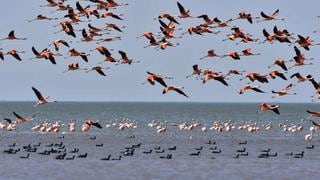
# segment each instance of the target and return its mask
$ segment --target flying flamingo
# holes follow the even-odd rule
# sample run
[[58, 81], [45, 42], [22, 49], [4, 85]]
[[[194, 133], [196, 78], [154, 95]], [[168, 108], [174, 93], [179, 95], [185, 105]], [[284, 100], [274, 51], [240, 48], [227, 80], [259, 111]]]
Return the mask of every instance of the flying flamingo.
[[307, 110], [306, 112], [307, 112], [311, 115], [306, 118], [308, 119], [318, 117], [320, 117], [320, 112], [312, 111]]
[[18, 53], [25, 53], [25, 51], [21, 51], [13, 50], [14, 49], [7, 51], [6, 55], [11, 55], [12, 56], [19, 61], [21, 61], [22, 60]]
[[33, 107], [37, 107], [37, 106], [46, 104], [50, 102], [50, 100], [49, 102], [50, 96], [46, 97], [43, 96], [39, 90], [34, 87], [32, 87], [32, 89], [37, 97], [38, 99], [38, 100], [37, 104], [33, 105]]
[[239, 94], [243, 94], [245, 92], [249, 90], [252, 90], [259, 93], [266, 93], [260, 89], [260, 86], [254, 86], [247, 84], [249, 85], [246, 85], [240, 89]]
[[216, 54], [214, 49], [210, 49], [212, 50], [208, 50], [207, 55], [200, 58], [200, 60], [204, 59], [208, 57], [222, 57]]
[[10, 32], [6, 38], [0, 39], [0, 41], [3, 40], [27, 40], [27, 38], [19, 38], [15, 36], [15, 33], [13, 29], [11, 32], [10, 30]]
[[190, 76], [196, 75], [200, 76], [202, 72], [201, 69], [200, 70], [197, 64], [196, 64], [192, 66], [193, 70], [192, 74], [191, 74], [185, 77], [187, 78], [192, 77]]
[[127, 64], [131, 65], [133, 63], [138, 63], [141, 61], [133, 61], [133, 60], [128, 58], [126, 53], [123, 51], [119, 50], [118, 52], [121, 56], [120, 62], [122, 63], [120, 64]]
[[67, 47], [70, 47], [68, 43], [69, 42], [65, 42], [67, 41], [60, 39], [56, 39], [58, 40], [53, 41], [53, 43], [48, 46], [54, 45], [56, 51], [59, 51], [60, 44], [62, 44]]
[[183, 87], [168, 86], [166, 86], [163, 90], [162, 94], [165, 94], [169, 91], [173, 91], [171, 90], [175, 91], [180, 94], [188, 98], [188, 96], [180, 89], [183, 89]]
[[190, 14], [190, 10], [186, 10], [178, 1], [177, 4], [177, 5], [179, 9], [180, 15], [177, 16], [180, 18], [185, 18], [192, 17]]
[[34, 19], [28, 20], [28, 22], [30, 22], [38, 20], [56, 20], [59, 18], [53, 18], [44, 16], [40, 14], [41, 15], [36, 15], [38, 16]]
[[265, 103], [262, 103], [260, 106], [260, 111], [265, 111], [270, 110], [279, 115], [280, 115], [279, 109], [279, 105], [273, 105]]
[[70, 50], [69, 49], [69, 53], [70, 57], [75, 57], [79, 56], [86, 62], [88, 62], [88, 57], [86, 57], [90, 55], [91, 54], [87, 54], [84, 52], [80, 52], [76, 50], [74, 48]]
[[99, 73], [100, 75], [105, 76], [107, 75], [103, 72], [103, 69], [111, 69], [109, 67], [105, 67], [107, 68], [99, 66], [95, 66], [90, 69], [91, 70], [86, 71], [87, 73], [91, 71], [95, 71]]
[[287, 61], [285, 61], [281, 58], [279, 58], [275, 60], [271, 66], [268, 66], [268, 68], [270, 68], [275, 65], [276, 65], [280, 66], [283, 70], [288, 71], [288, 69], [285, 63]]
[[287, 92], [295, 86], [293, 84], [289, 84], [288, 86], [283, 89], [279, 91], [276, 91], [272, 90], [271, 92], [275, 94], [275, 95], [271, 97], [273, 98], [286, 95], [296, 95], [296, 93], [289, 94], [291, 93]]
[[[168, 13], [161, 13], [158, 17], [158, 19], [166, 18], [167, 19], [170, 21], [171, 21], [177, 24], [181, 24], [174, 18], [175, 17]], [[156, 20], [156, 18], [153, 19]]]
[[282, 73], [276, 70], [273, 70], [269, 72], [270, 77], [273, 79], [275, 79], [277, 76], [284, 80], [287, 80], [286, 75], [285, 77], [284, 73]]
[[82, 126], [81, 129], [81, 131], [87, 131], [93, 126], [97, 127], [98, 129], [102, 129], [102, 127], [98, 121], [90, 120], [86, 120]]
[[15, 112], [13, 111], [14, 116], [16, 117], [16, 121], [19, 123], [27, 122], [32, 120], [36, 117], [35, 116], [34, 114], [31, 118], [26, 118], [19, 115]]
[[82, 70], [88, 70], [86, 68], [82, 69], [79, 67], [79, 63], [72, 63], [68, 65], [68, 69], [62, 73], [65, 73], [69, 71]]
[[311, 75], [305, 75], [307, 76], [302, 75], [299, 73], [295, 73], [291, 75], [290, 78], [292, 78], [296, 77], [298, 79], [297, 82], [297, 83], [304, 82], [310, 79], [311, 77]]
[[167, 85], [164, 80], [165, 79], [173, 79], [170, 77], [164, 76], [155, 74], [148, 71], [147, 72], [147, 81], [142, 84], [146, 84], [144, 83], [148, 82], [152, 85], [156, 84], [154, 83], [157, 82], [162, 85], [162, 86], [167, 87]]
[[279, 13], [279, 9], [276, 10], [276, 11], [271, 14], [273, 15], [267, 15], [263, 12], [261, 10], [261, 13], [260, 13], [263, 19], [259, 21], [256, 22], [260, 23], [259, 22], [267, 21], [276, 20], [280, 20], [284, 21], [286, 19], [282, 18], [281, 19], [276, 17]]

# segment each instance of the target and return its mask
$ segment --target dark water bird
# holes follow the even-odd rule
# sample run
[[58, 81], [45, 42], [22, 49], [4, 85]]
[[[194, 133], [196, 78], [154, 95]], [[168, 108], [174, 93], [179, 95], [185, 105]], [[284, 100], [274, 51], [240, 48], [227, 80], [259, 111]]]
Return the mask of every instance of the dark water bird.
[[222, 152], [220, 148], [219, 150], [210, 151], [212, 152], [210, 153], [219, 154]]
[[87, 158], [87, 154], [88, 155], [86, 152], [85, 154], [81, 154], [76, 157], [80, 158]]
[[122, 158], [122, 156], [117, 157], [119, 158], [113, 158], [110, 160], [121, 160]]
[[195, 153], [191, 153], [188, 155], [193, 156], [199, 156], [201, 152], [202, 151], [199, 151]]
[[21, 156], [18, 158], [27, 159], [28, 159], [30, 155], [29, 153], [25, 156]]
[[161, 156], [158, 158], [165, 159], [172, 159], [172, 154], [168, 154], [165, 156]]
[[244, 149], [240, 149], [236, 151], [240, 153], [241, 152], [246, 152], [246, 148], [242, 148]]
[[110, 154], [105, 158], [101, 158], [101, 160], [107, 161], [110, 160], [111, 156]]
[[306, 149], [314, 149], [315, 146], [313, 145], [309, 146], [307, 146]]
[[244, 153], [241, 153], [240, 156], [248, 156], [248, 152]]
[[103, 143], [99, 144], [96, 144], [96, 147], [103, 147]]
[[175, 150], [176, 150], [176, 146], [172, 146], [174, 147], [169, 147], [168, 150], [172, 150], [170, 151]]
[[74, 160], [75, 158], [74, 154], [72, 157], [70, 157], [64, 158], [67, 160]]
[[58, 155], [55, 157], [55, 159], [60, 160], [62, 160], [66, 158], [64, 157], [68, 154], [66, 153]]
[[155, 153], [164, 153], [165, 152], [164, 148], [163, 150], [160, 151], [160, 150], [155, 151]]
[[144, 154], [151, 154], [152, 153], [152, 149], [148, 150], [150, 151], [143, 151]]

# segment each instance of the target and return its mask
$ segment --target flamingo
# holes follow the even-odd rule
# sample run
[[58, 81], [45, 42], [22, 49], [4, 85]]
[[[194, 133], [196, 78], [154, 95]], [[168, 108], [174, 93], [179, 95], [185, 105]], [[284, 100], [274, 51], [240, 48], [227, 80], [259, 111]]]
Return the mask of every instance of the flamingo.
[[192, 17], [190, 14], [190, 10], [186, 10], [179, 2], [177, 2], [178, 10], [179, 8], [180, 15], [177, 16], [180, 18], [185, 18]]
[[282, 73], [276, 70], [273, 70], [269, 72], [270, 77], [273, 79], [275, 79], [277, 76], [284, 80], [287, 80], [286, 75], [285, 77], [284, 73]]
[[[159, 75], [157, 75], [148, 71], [147, 72], [147, 80], [146, 82], [148, 82], [152, 85], [156, 84], [154, 83], [157, 82], [162, 85], [162, 86], [167, 87], [167, 85], [164, 80], [165, 79], [173, 79], [170, 77]], [[142, 84], [145, 84], [145, 81], [144, 83]]]
[[286, 19], [282, 18], [281, 19], [276, 17], [279, 13], [279, 9], [278, 9], [271, 14], [273, 15], [267, 15], [262, 11], [260, 12], [262, 13], [260, 13], [263, 19], [259, 21], [256, 22], [260, 23], [259, 22], [267, 21], [276, 20], [280, 20], [284, 21]]
[[97, 127], [98, 129], [102, 129], [102, 127], [98, 121], [88, 119], [88, 120], [85, 121], [81, 128], [81, 131], [87, 131], [93, 126]]
[[212, 50], [208, 50], [207, 55], [200, 58], [200, 60], [204, 59], [208, 57], [222, 57], [216, 54], [214, 49], [210, 49]]
[[12, 49], [10, 50], [8, 50], [6, 54], [6, 55], [10, 55], [19, 61], [23, 61], [22, 60], [19, 54], [17, 53], [25, 53], [25, 51], [19, 51]]
[[270, 68], [274, 65], [276, 65], [280, 66], [283, 70], [288, 71], [288, 69], [285, 63], [287, 61], [285, 61], [281, 58], [279, 58], [275, 60], [271, 66], [268, 66], [268, 68]]
[[15, 36], [15, 33], [13, 29], [11, 32], [10, 30], [10, 32], [6, 38], [0, 39], [0, 41], [5, 40], [27, 40], [27, 38], [19, 38]]
[[183, 87], [168, 86], [166, 86], [163, 90], [162, 94], [165, 94], [169, 91], [173, 91], [171, 90], [175, 91], [180, 94], [188, 98], [188, 96], [180, 89], [183, 89]]
[[168, 20], [173, 22], [177, 24], [181, 24], [174, 18], [175, 17], [168, 13], [163, 13], [159, 15], [158, 18], [159, 19], [165, 18], [168, 19]]
[[290, 78], [292, 78], [296, 77], [297, 79], [297, 83], [304, 82], [310, 79], [311, 77], [311, 75], [308, 75], [304, 76], [306, 75], [302, 75], [299, 73], [295, 73], [291, 75]]
[[69, 71], [82, 70], [88, 70], [85, 68], [81, 69], [79, 66], [79, 63], [70, 63], [72, 64], [68, 64], [68, 69], [62, 73], [65, 73]]
[[37, 104], [33, 105], [33, 107], [37, 107], [37, 106], [46, 104], [50, 102], [50, 100], [49, 102], [50, 96], [46, 97], [46, 98], [42, 95], [40, 91], [34, 87], [32, 87], [32, 89], [37, 97], [38, 99], [38, 100]]
[[260, 111], [263, 111], [270, 110], [279, 115], [280, 115], [279, 108], [281, 106], [277, 105], [273, 105], [265, 103], [261, 103], [260, 106]]
[[259, 93], [266, 93], [260, 89], [260, 86], [245, 85], [245, 86], [240, 89], [239, 94], [243, 94], [244, 92], [248, 90], [252, 90]]
[[34, 119], [36, 115], [34, 115], [30, 118], [26, 118], [19, 115], [15, 112], [13, 111], [14, 116], [16, 117], [16, 121], [17, 123], [21, 123], [30, 121]]
[[103, 69], [111, 69], [108, 67], [95, 66], [90, 69], [91, 70], [86, 71], [87, 73], [91, 71], [95, 71], [101, 75], [103, 76], [107, 76], [106, 75], [103, 71]]
[[121, 64], [127, 64], [131, 65], [133, 63], [138, 63], [141, 61], [133, 61], [133, 60], [128, 58], [126, 53], [123, 51], [119, 50], [118, 52], [121, 56], [120, 62], [121, 60]]
[[287, 92], [295, 86], [291, 83], [291, 84], [288, 85], [288, 86], [283, 89], [279, 91], [276, 91], [272, 90], [271, 92], [277, 95], [272, 96], [272, 98], [273, 98], [286, 95], [296, 95], [296, 93], [293, 93], [291, 94]]
[[202, 72], [201, 69], [200, 70], [197, 64], [196, 64], [192, 66], [193, 70], [192, 74], [191, 74], [185, 77], [187, 78], [192, 77], [190, 76], [196, 75], [200, 76]]
[[53, 43], [48, 46], [54, 45], [56, 51], [59, 51], [60, 44], [62, 44], [67, 47], [70, 47], [68, 43], [69, 42], [65, 42], [67, 41], [60, 39], [56, 39], [58, 40], [53, 41]]

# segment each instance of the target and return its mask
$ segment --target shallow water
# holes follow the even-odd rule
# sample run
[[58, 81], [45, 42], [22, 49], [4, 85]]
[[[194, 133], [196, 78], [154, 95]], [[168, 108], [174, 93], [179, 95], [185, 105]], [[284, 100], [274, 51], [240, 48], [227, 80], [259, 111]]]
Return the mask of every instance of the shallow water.
[[[59, 178], [74, 179], [181, 179], [268, 179], [272, 178], [283, 179], [319, 179], [317, 172], [319, 167], [320, 151], [319, 153], [320, 143], [316, 132], [313, 140], [310, 144], [304, 141], [304, 135], [308, 133], [308, 129], [312, 124], [308, 121], [304, 121], [305, 128], [303, 132], [285, 133], [278, 127], [278, 123], [288, 119], [290, 123], [300, 123], [302, 118], [309, 116], [304, 110], [319, 110], [319, 104], [280, 104], [281, 115], [276, 115], [271, 112], [258, 113], [258, 104], [243, 104], [175, 103], [65, 103], [49, 104], [35, 109], [31, 107], [32, 103], [28, 102], [1, 102], [0, 107], [1, 117], [12, 117], [12, 110], [24, 116], [38, 115], [34, 121], [22, 124], [13, 132], [1, 131], [0, 144], [0, 171], [3, 179], [55, 179]], [[230, 120], [237, 123], [248, 120], [263, 124], [270, 121], [274, 126], [271, 131], [263, 130], [253, 133], [237, 130], [219, 133], [210, 130], [206, 133], [201, 132], [200, 128], [189, 131], [180, 130], [169, 126], [165, 134], [158, 134], [146, 124], [152, 120], [161, 121], [167, 120], [169, 124], [186, 121], [190, 122], [193, 118], [198, 120], [202, 124], [209, 124], [217, 120], [225, 121]], [[46, 119], [50, 121], [59, 120], [66, 124], [72, 119], [76, 119], [79, 127], [85, 118], [98, 119], [104, 125], [110, 121], [120, 122], [124, 117], [136, 121], [139, 126], [135, 129], [120, 131], [114, 128], [101, 130], [93, 129], [85, 133], [62, 133], [67, 130], [64, 126], [60, 133], [43, 133], [33, 132], [29, 129], [37, 122]], [[53, 143], [59, 143], [63, 141], [67, 153], [77, 146], [80, 150], [78, 154], [88, 153], [88, 157], [84, 159], [76, 158], [71, 161], [54, 159], [57, 154], [47, 156], [36, 154], [49, 149], [46, 145]], [[33, 145], [42, 142], [36, 153], [31, 153], [28, 159], [18, 158], [27, 154], [21, 147], [29, 144]], [[133, 156], [125, 156], [120, 153], [125, 147], [140, 143], [142, 147], [135, 149]], [[21, 150], [16, 154], [6, 154], [1, 152], [14, 142]], [[278, 153], [276, 157], [258, 158], [262, 150], [270, 148], [270, 154]], [[100, 159], [109, 155], [113, 158], [123, 156], [122, 161], [101, 161]], [[303, 159], [284, 155], [288, 153], [300, 153], [305, 151]], [[235, 159], [238, 150], [245, 148], [248, 155]], [[199, 156], [191, 156], [188, 154], [197, 152], [196, 148], [203, 147]], [[159, 146], [166, 151], [163, 153], [155, 153], [154, 148]], [[165, 156], [172, 153], [172, 159], [160, 159], [160, 156]], [[215, 148], [222, 153], [212, 153], [211, 148]], [[152, 154], [144, 154], [143, 151], [148, 151], [153, 148]], [[169, 151], [168, 148], [174, 146], [178, 148], [174, 151]], [[210, 139], [217, 144], [205, 144]], [[314, 150], [305, 148], [314, 144]], [[249, 142], [243, 146], [238, 144], [245, 141]], [[96, 144], [103, 143], [103, 147], [96, 147]], [[89, 140], [92, 136], [96, 136], [96, 140]], [[135, 139], [127, 137], [135, 134]], [[63, 139], [57, 138], [63, 134]], [[66, 157], [72, 157], [69, 152]]]

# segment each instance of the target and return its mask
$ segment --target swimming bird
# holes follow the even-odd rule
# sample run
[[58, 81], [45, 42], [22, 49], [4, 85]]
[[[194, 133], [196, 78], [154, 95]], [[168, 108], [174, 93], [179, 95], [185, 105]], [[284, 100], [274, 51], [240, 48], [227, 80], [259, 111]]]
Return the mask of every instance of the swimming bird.
[[273, 105], [265, 103], [261, 103], [260, 107], [260, 111], [263, 111], [270, 110], [279, 115], [280, 115], [279, 108], [281, 106], [277, 105]]

